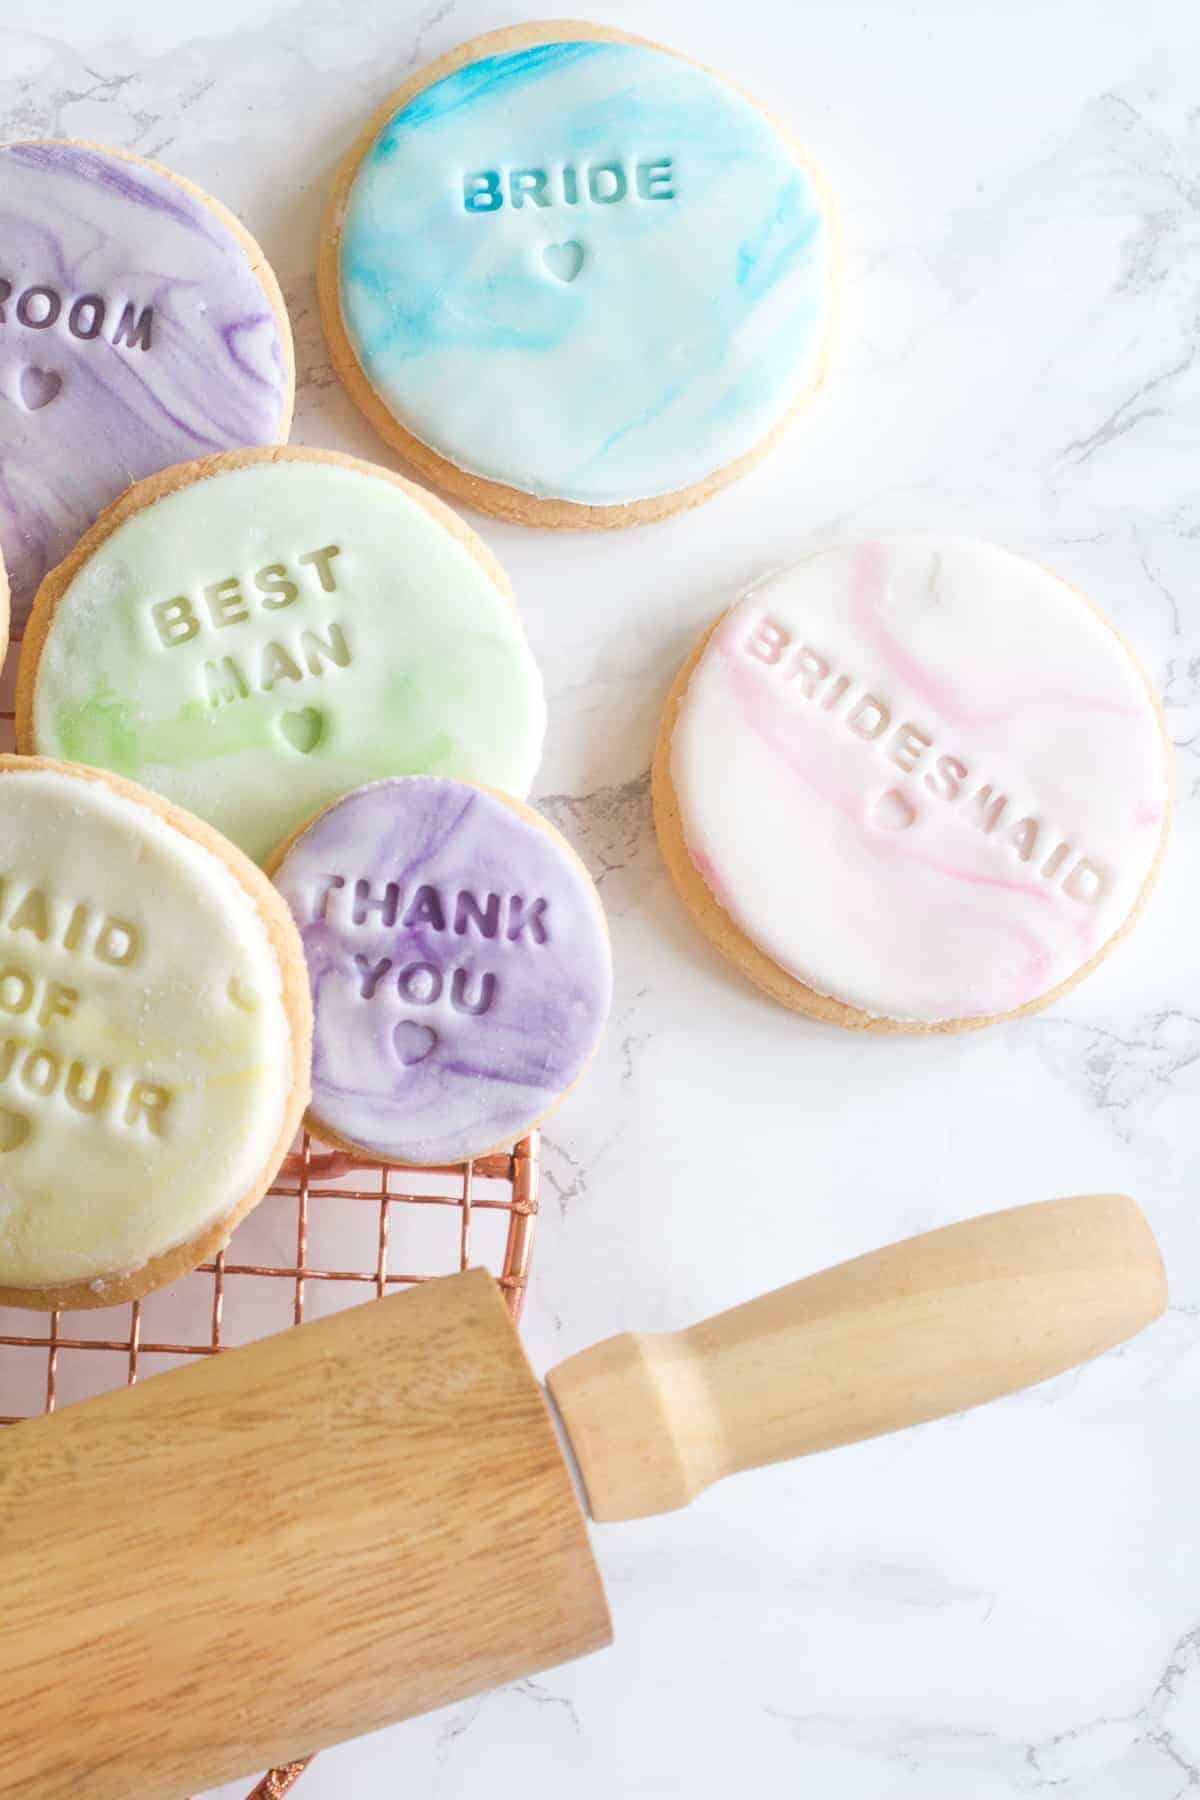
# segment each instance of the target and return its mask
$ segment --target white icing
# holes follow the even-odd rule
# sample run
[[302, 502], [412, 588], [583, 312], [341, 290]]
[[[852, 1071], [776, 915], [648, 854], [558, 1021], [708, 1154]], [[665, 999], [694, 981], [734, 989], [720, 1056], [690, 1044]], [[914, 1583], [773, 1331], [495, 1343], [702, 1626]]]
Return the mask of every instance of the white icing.
[[1010, 1012], [1059, 986], [1093, 957], [1128, 919], [1154, 866], [1169, 812], [1169, 777], [1159, 719], [1143, 674], [1111, 628], [1076, 592], [1049, 572], [988, 544], [928, 536], [828, 547], [754, 588], [719, 624], [694, 670], [674, 729], [670, 765], [688, 851], [720, 905], [769, 958], [817, 991], [877, 1016], [926, 1023]]

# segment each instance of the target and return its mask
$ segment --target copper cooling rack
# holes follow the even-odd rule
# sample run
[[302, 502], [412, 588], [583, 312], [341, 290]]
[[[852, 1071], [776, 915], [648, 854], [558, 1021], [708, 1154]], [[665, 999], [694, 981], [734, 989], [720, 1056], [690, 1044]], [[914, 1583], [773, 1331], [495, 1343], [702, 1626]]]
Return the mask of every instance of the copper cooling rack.
[[[538, 1208], [539, 1140], [535, 1131], [504, 1152], [463, 1164], [425, 1170], [378, 1163], [324, 1148], [304, 1133], [261, 1204], [236, 1231], [226, 1251], [173, 1286], [133, 1304], [101, 1311], [34, 1313], [0, 1308], [0, 1425], [9, 1425], [69, 1403], [368, 1299], [474, 1266], [486, 1266], [497, 1278], [515, 1323], [523, 1305]], [[311, 1758], [264, 1775], [246, 1800], [279, 1800], [295, 1786]], [[4, 670], [0, 714], [0, 749], [11, 750], [16, 644]]]
[[[9, 1425], [124, 1382], [202, 1358], [291, 1324], [475, 1265], [487, 1266], [495, 1275], [516, 1322], [524, 1299], [538, 1206], [539, 1142], [536, 1132], [519, 1141], [511, 1153], [493, 1154], [462, 1165], [419, 1170], [373, 1162], [324, 1148], [304, 1134], [263, 1202], [236, 1231], [227, 1250], [170, 1288], [136, 1303], [101, 1311], [34, 1313], [0, 1308], [0, 1424]], [[281, 1800], [308, 1766], [307, 1761], [269, 1772], [247, 1800]]]
[[[257, 1210], [239, 1227], [227, 1249], [166, 1290], [124, 1306], [92, 1311], [40, 1313], [0, 1307], [0, 1425], [10, 1425], [65, 1403], [197, 1358], [350, 1304], [481, 1264], [492, 1269], [516, 1321], [523, 1303], [537, 1211], [539, 1162], [537, 1133], [522, 1138], [511, 1153], [494, 1154], [465, 1164], [421, 1169], [382, 1164], [323, 1148], [305, 1132]], [[264, 1310], [261, 1284], [286, 1284], [286, 1315], [273, 1303]], [[441, 1231], [405, 1229], [414, 1208], [430, 1218], [446, 1214]], [[503, 1229], [484, 1234], [479, 1220], [498, 1215]], [[348, 1208], [371, 1210], [369, 1230]], [[77, 1352], [94, 1361], [89, 1371], [77, 1366]], [[35, 1355], [17, 1369], [13, 1352]], [[70, 1357], [70, 1381], [62, 1379]]]

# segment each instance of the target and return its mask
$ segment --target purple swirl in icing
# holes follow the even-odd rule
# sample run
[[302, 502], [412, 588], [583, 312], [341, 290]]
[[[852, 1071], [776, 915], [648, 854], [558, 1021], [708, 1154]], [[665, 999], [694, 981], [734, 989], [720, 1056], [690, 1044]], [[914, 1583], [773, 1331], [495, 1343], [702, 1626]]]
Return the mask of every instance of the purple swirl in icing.
[[611, 955], [602, 909], [590, 880], [559, 838], [486, 791], [442, 777], [411, 776], [386, 780], [358, 789], [325, 811], [290, 848], [275, 876], [304, 941], [315, 1013], [313, 1111], [329, 1129], [370, 1153], [417, 1164], [456, 1162], [515, 1139], [553, 1105], [578, 1077], [596, 1046], [611, 1000]]
[[65, 555], [91, 522], [129, 483], [180, 461], [228, 448], [277, 442], [289, 399], [279, 322], [240, 242], [206, 205], [158, 169], [74, 144], [30, 142], [0, 146], [0, 544], [12, 589], [14, 624], [22, 624], [42, 575]]

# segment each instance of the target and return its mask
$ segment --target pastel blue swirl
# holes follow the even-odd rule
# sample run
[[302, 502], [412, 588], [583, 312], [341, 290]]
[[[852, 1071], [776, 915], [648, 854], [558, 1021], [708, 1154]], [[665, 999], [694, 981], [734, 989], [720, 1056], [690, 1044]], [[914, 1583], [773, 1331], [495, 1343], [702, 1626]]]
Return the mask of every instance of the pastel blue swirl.
[[[481, 59], [430, 85], [391, 118], [363, 160], [349, 196], [340, 241], [340, 295], [345, 328], [367, 379], [403, 427], [455, 465], [531, 494], [602, 506], [670, 493], [701, 481], [755, 447], [819, 375], [829, 307], [829, 223], [812, 174], [758, 108], [717, 77], [669, 53], [630, 43], [587, 41], [542, 44]], [[619, 202], [598, 204], [587, 197], [585, 169], [617, 160], [629, 190]], [[505, 177], [522, 168], [546, 171], [550, 205], [512, 205]], [[499, 173], [504, 204], [491, 212], [468, 210], [464, 180], [485, 170]], [[653, 193], [638, 191], [636, 167], [670, 160]], [[577, 170], [578, 203], [563, 198], [563, 165]]]

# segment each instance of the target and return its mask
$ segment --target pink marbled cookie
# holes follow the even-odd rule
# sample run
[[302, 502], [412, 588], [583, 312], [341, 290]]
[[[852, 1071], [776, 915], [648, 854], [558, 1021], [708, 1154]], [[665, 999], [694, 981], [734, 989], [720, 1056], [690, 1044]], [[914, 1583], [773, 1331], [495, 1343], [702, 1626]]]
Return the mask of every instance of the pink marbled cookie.
[[757, 585], [720, 620], [681, 675], [664, 723], [654, 783], [660, 835], [677, 883], [701, 923], [734, 960], [785, 1004], [845, 1024], [953, 1030], [1036, 1007], [1081, 976], [1129, 928], [1154, 880], [1171, 816], [1168, 752], [1156, 700], [1130, 649], [1089, 602], [1049, 571], [986, 543], [923, 536], [833, 545]]

